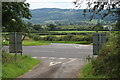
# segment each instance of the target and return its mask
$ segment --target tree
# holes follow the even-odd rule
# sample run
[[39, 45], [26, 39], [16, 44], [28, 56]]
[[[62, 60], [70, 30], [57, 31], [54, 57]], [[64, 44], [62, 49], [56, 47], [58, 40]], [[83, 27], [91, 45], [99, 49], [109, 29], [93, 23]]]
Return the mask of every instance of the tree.
[[6, 31], [12, 32], [11, 31], [15, 32], [22, 31], [25, 29], [27, 29], [26, 26], [26, 25], [22, 19], [23, 18], [31, 19], [30, 18], [32, 17], [29, 10], [29, 4], [28, 3], [20, 2], [3, 2], [2, 5], [2, 26], [6, 28]]
[[[110, 2], [108, 2], [109, 0], [106, 1], [106, 2], [102, 0], [100, 1], [101, 0], [97, 0], [93, 2], [93, 0], [89, 0], [87, 3], [87, 9], [84, 9], [83, 11], [83, 15], [87, 15], [87, 13], [91, 13], [90, 18], [91, 21], [93, 19], [95, 14], [99, 14], [97, 15], [101, 16], [102, 20], [103, 19], [107, 16], [109, 15], [116, 16], [116, 14], [118, 14], [117, 18], [118, 16], [119, 18], [120, 16], [119, 16], [120, 12], [119, 5], [120, 7], [120, 1], [118, 0], [114, 0], [116, 1], [112, 0], [114, 1], [110, 0]], [[75, 5], [75, 7], [79, 8], [81, 5], [80, 3], [84, 1], [85, 0], [75, 0], [77, 1], [73, 2]], [[101, 12], [104, 10], [105, 10], [105, 13]]]
[[94, 30], [97, 32], [101, 30], [103, 30], [103, 26], [99, 23], [93, 27], [93, 31]]
[[42, 25], [38, 24], [34, 25], [33, 24], [33, 29], [38, 32], [43, 31], [43, 29]]
[[50, 24], [46, 27], [48, 27], [50, 31], [53, 31], [57, 29], [57, 26], [53, 24]]

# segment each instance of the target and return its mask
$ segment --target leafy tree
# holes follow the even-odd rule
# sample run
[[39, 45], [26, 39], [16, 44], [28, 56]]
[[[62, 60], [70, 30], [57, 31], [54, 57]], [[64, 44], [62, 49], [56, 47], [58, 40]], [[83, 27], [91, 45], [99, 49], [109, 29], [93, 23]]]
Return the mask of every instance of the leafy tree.
[[93, 31], [94, 30], [97, 32], [101, 30], [103, 30], [103, 26], [99, 23], [93, 27]]
[[48, 27], [50, 31], [53, 31], [57, 29], [57, 26], [53, 24], [50, 24], [46, 27]]
[[42, 25], [36, 24], [37, 25], [33, 25], [33, 29], [38, 32], [42, 31], [43, 29]]
[[26, 29], [26, 25], [22, 19], [23, 18], [31, 19], [30, 18], [32, 17], [29, 10], [29, 4], [28, 3], [20, 2], [3, 2], [2, 5], [2, 26], [6, 28], [6, 31], [10, 31], [8, 32], [14, 31], [12, 32], [26, 31], [27, 27]]

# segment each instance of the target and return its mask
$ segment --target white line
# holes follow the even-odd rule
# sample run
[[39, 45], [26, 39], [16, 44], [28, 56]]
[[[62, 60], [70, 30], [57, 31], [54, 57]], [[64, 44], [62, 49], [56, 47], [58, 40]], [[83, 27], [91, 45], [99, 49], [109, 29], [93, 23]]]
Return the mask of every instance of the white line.
[[39, 57], [42, 58], [48, 58], [46, 57]]
[[61, 63], [63, 62], [51, 62], [50, 61], [49, 66], [53, 66]]
[[70, 59], [76, 59], [74, 58], [67, 58]]
[[74, 45], [75, 48], [80, 48], [78, 46]]
[[72, 62], [78, 59], [73, 59], [65, 63], [62, 64], [67, 64]]
[[58, 58], [61, 59], [67, 59], [65, 58]]
[[35, 58], [39, 58], [37, 57], [32, 57]]
[[55, 59], [57, 57], [50, 57], [50, 59]]

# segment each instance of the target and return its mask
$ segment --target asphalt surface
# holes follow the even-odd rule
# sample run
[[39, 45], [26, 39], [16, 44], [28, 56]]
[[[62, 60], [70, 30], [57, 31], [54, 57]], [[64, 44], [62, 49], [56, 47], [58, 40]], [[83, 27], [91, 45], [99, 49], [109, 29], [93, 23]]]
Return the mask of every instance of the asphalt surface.
[[[23, 54], [29, 55], [41, 61], [41, 63], [39, 64], [31, 70], [28, 72], [20, 76], [19, 78], [75, 78], [79, 75], [78, 74], [84, 65], [87, 63], [86, 56], [94, 54], [93, 53], [93, 46], [91, 45], [86, 45], [70, 44], [55, 43], [51, 43], [50, 45], [33, 46], [23, 46]], [[6, 45], [3, 49], [3, 50], [8, 51], [8, 47]]]
[[92, 45], [83, 45], [73, 44], [69, 44], [55, 43], [51, 43], [51, 45], [47, 45], [37, 46], [23, 46], [23, 54], [25, 54], [30, 55], [34, 57], [57, 57], [60, 58], [58, 57], [69, 58], [82, 58], [88, 55], [92, 55], [93, 53], [93, 49]]
[[17, 78], [34, 78], [32, 79], [37, 78], [75, 78], [77, 77], [79, 72], [82, 68], [84, 65], [85, 63], [86, 65], [86, 60], [82, 59], [74, 58], [64, 58], [48, 57], [33, 57], [40, 60], [42, 62], [34, 68], [28, 72]]

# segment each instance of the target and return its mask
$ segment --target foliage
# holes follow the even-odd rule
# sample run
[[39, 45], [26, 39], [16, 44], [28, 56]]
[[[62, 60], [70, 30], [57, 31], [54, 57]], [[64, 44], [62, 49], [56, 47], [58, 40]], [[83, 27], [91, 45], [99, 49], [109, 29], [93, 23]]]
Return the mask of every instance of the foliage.
[[[98, 57], [94, 60], [93, 59], [94, 74], [94, 75], [98, 75], [103, 74], [101, 75], [106, 75], [112, 78], [118, 78], [120, 75], [119, 71], [120, 72], [119, 66], [120, 68], [120, 62], [119, 64], [120, 58], [120, 52], [119, 54], [120, 50], [120, 37], [119, 39], [120, 35], [120, 32], [115, 32], [117, 33], [114, 33], [111, 35], [111, 39], [110, 40], [107, 44], [103, 46], [99, 53]], [[116, 35], [117, 34], [119, 35]]]
[[87, 35], [89, 34], [85, 35], [81, 35], [83, 34], [79, 35], [75, 35], [71, 34], [65, 35], [59, 36], [61, 35], [47, 35], [41, 36], [36, 34], [32, 34], [27, 36], [29, 36], [29, 37], [36, 41], [86, 41], [88, 43], [92, 43], [92, 34]]
[[25, 30], [26, 32], [27, 28], [26, 25], [22, 20], [22, 18], [25, 18], [30, 19], [31, 17], [31, 15], [29, 9], [29, 4], [28, 3], [20, 2], [3, 2], [2, 5], [2, 19], [3, 27], [4, 27], [6, 31], [13, 32], [11, 31], [16, 32]]
[[14, 55], [13, 55], [9, 53], [3, 52], [2, 55], [2, 64], [3, 62], [2, 67], [2, 74], [3, 72], [2, 77], [5, 78], [15, 78], [21, 75], [26, 72], [39, 63], [39, 61], [30, 57], [31, 56], [25, 56], [27, 55], [22, 56], [18, 55], [17, 58], [16, 62], [15, 59]]
[[[115, 36], [110, 36], [109, 39], [112, 39], [104, 45], [100, 51], [98, 57], [94, 60], [92, 62], [93, 67], [94, 71], [94, 73], [93, 71], [94, 75], [106, 75], [111, 78], [119, 78], [120, 74], [120, 62], [119, 64], [120, 58], [120, 32], [117, 32], [113, 34]], [[84, 14], [85, 16], [87, 12], [87, 15], [89, 11], [91, 13], [90, 18], [91, 21], [94, 17], [96, 13], [97, 14], [100, 15], [102, 19], [109, 15], [117, 16], [116, 21], [117, 19], [117, 23], [116, 26], [119, 31], [120, 29], [120, 8], [119, 10], [120, 5], [120, 1], [118, 0], [119, 1], [115, 1], [109, 0], [112, 2], [108, 2], [100, 1], [92, 2], [88, 1], [87, 6], [88, 4], [88, 9], [86, 9], [84, 10]], [[76, 7], [78, 7], [81, 5], [77, 3], [79, 2], [78, 1], [81, 1], [79, 0], [75, 2], [74, 3], [75, 5], [79, 5]], [[103, 12], [105, 8], [106, 12], [105, 13]]]
[[93, 31], [94, 30], [97, 32], [101, 30], [103, 30], [103, 26], [99, 23], [93, 27]]
[[43, 38], [45, 39], [42, 40], [49, 41], [55, 41], [59, 39], [57, 37], [52, 35], [49, 35]]
[[33, 30], [35, 30], [35, 32], [40, 32], [45, 30], [45, 26], [44, 28], [43, 26], [39, 24], [36, 24], [32, 26]]
[[84, 66], [80, 72], [80, 75], [77, 77], [81, 79], [82, 78], [107, 78], [107, 76], [99, 75], [95, 76], [97, 75], [93, 75], [93, 66], [91, 61], [89, 62]]
[[[104, 1], [100, 0], [102, 1], [98, 0], [100, 1], [88, 1], [87, 4], [87, 9], [84, 9], [84, 13], [83, 14], [85, 15], [89, 13], [91, 13], [90, 16], [91, 21], [95, 16], [97, 13], [102, 19], [110, 15], [115, 16], [117, 15], [112, 13], [115, 12], [116, 12], [117, 8], [119, 8], [120, 1], [119, 0], [117, 1], [112, 0], [114, 1], [109, 0], [111, 1], [110, 2], [108, 1]], [[80, 0], [78, 0], [74, 2], [75, 6], [79, 8], [81, 5], [79, 4]], [[105, 13], [104, 11], [105, 9]]]
[[50, 24], [47, 26], [49, 31], [52, 31], [57, 30], [57, 26], [54, 24]]

